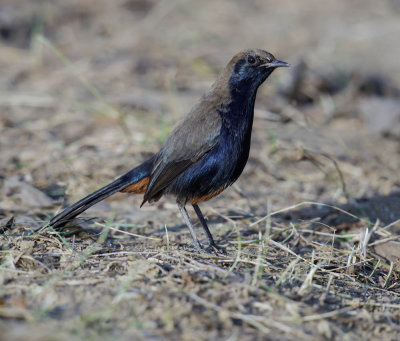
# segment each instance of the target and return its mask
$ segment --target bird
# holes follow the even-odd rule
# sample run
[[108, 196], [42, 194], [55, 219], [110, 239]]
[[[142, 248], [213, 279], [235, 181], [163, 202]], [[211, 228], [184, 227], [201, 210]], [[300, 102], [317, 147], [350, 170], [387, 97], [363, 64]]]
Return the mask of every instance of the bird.
[[197, 250], [204, 250], [197, 237], [186, 208], [188, 204], [192, 206], [209, 241], [209, 248], [215, 251], [221, 250], [215, 242], [198, 204], [215, 197], [236, 181], [241, 174], [247, 162], [249, 155], [255, 103], [258, 88], [271, 74], [276, 68], [289, 67], [288, 63], [278, 60], [270, 53], [261, 49], [246, 49], [234, 55], [209, 89], [174, 128], [159, 151], [142, 163], [110, 183], [66, 208], [50, 220], [49, 225], [54, 228], [61, 227], [93, 205], [117, 192], [143, 194], [142, 204], [155, 202], [165, 195], [173, 195]]

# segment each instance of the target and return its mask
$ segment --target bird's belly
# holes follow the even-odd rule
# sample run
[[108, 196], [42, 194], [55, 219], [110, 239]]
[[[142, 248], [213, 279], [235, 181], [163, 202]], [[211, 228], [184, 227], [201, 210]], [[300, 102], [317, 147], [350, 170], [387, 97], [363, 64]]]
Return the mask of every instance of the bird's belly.
[[232, 148], [232, 145], [222, 145], [204, 155], [202, 159], [190, 167], [176, 178], [166, 189], [166, 193], [177, 196], [177, 201], [183, 204], [188, 202], [194, 204], [208, 200], [222, 192], [227, 187], [237, 180], [243, 170], [248, 158], [248, 151], [244, 151], [240, 148]]

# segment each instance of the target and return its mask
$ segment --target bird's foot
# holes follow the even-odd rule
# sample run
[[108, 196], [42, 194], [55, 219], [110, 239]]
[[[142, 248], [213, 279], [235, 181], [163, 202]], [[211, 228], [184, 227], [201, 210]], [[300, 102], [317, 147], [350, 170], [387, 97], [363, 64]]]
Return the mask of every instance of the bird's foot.
[[227, 253], [226, 249], [222, 247], [217, 245], [214, 243], [215, 244], [210, 244], [206, 249], [207, 252], [217, 256], [223, 255], [227, 255]]
[[210, 254], [216, 256], [227, 255], [227, 253], [226, 249], [222, 247], [215, 244], [210, 244], [206, 247], [199, 243], [200, 244], [194, 244], [190, 246], [183, 246], [182, 249], [189, 251], [196, 252], [200, 254]]

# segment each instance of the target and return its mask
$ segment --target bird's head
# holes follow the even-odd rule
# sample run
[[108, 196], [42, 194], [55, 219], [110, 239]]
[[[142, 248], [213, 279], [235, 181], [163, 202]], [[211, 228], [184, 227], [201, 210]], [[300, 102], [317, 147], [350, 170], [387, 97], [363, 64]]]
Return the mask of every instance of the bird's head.
[[288, 63], [278, 60], [269, 52], [259, 49], [249, 49], [240, 52], [234, 56], [228, 64], [224, 72], [225, 77], [229, 78], [228, 82], [231, 90], [241, 91], [250, 90], [256, 90], [268, 77], [277, 67], [289, 67]]

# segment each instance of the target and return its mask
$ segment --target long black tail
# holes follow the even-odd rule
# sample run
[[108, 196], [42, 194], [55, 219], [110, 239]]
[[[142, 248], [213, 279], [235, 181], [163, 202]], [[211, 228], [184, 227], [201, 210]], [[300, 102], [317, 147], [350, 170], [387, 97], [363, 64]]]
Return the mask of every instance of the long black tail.
[[63, 210], [63, 211], [51, 219], [50, 224], [54, 228], [62, 226], [95, 204], [117, 192], [121, 191], [129, 186], [133, 185], [150, 176], [154, 158], [152, 158], [118, 178], [114, 181], [89, 195]]

